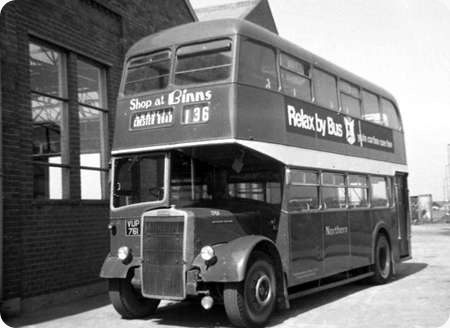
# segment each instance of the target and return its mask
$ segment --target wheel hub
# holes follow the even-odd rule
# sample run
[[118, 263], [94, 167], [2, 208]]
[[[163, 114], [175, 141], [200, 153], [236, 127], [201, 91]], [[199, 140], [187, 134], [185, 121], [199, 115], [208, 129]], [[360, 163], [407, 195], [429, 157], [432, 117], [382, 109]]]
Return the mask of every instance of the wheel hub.
[[270, 280], [268, 276], [264, 274], [263, 275], [259, 277], [256, 283], [255, 290], [256, 301], [257, 301], [259, 305], [263, 306], [269, 303], [271, 299], [272, 295], [272, 290]]

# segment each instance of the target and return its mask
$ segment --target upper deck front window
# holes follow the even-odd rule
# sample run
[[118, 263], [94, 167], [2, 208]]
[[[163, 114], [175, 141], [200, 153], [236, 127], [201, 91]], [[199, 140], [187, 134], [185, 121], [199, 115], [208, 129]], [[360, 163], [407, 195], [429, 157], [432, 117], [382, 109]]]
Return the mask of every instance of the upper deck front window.
[[229, 78], [231, 71], [232, 63], [231, 40], [219, 40], [210, 42], [186, 46], [182, 47], [177, 50], [177, 59], [175, 73], [175, 84], [180, 85], [196, 84], [224, 80]]
[[158, 90], [166, 88], [168, 84], [171, 60], [170, 59], [171, 55], [170, 51], [163, 51], [131, 59], [129, 63], [125, 82], [124, 93], [126, 95], [136, 94], [153, 90]]

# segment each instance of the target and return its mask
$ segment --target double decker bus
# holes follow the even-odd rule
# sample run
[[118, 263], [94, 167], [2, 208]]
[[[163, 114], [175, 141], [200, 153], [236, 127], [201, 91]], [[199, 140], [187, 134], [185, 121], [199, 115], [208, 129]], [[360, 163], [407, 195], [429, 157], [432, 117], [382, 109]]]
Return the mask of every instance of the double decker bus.
[[206, 310], [216, 303], [222, 303], [232, 324], [244, 327], [265, 325], [275, 308], [288, 308], [291, 299], [317, 291], [365, 278], [379, 284], [388, 282], [396, 271], [397, 264], [410, 257], [410, 243], [406, 155], [401, 117], [393, 96], [381, 88], [358, 77], [250, 22], [229, 19], [194, 23], [169, 29], [141, 39], [127, 52], [117, 108], [112, 154], [110, 250], [101, 270], [101, 277], [109, 279], [111, 303], [124, 318], [146, 317], [155, 312], [161, 300], [182, 300], [197, 297]]

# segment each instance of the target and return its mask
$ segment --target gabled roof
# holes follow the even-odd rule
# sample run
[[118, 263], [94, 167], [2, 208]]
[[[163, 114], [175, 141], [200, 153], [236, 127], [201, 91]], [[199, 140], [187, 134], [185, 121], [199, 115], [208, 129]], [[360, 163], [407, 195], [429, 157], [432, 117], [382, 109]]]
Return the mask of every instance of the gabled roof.
[[240, 19], [250, 21], [271, 31], [278, 34], [276, 26], [269, 4], [267, 0], [240, 0], [242, 1], [228, 2], [222, 4], [210, 6], [196, 8], [195, 11], [199, 20], [202, 21], [231, 18], [232, 19]]

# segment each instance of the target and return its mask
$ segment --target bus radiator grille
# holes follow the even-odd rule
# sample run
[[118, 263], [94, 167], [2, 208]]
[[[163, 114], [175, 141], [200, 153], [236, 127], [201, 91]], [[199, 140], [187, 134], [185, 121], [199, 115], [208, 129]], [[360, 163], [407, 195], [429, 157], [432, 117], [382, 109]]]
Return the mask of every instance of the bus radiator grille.
[[144, 220], [144, 225], [142, 249], [142, 290], [144, 295], [149, 297], [175, 299], [180, 299], [184, 298], [184, 267], [183, 263], [184, 217], [164, 217], [163, 219], [156, 217], [146, 217]]

